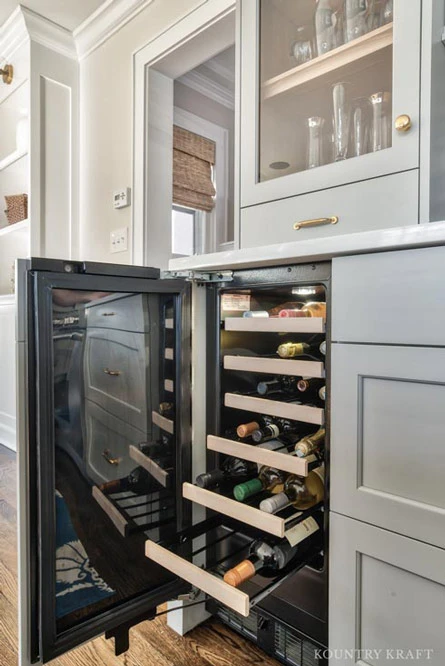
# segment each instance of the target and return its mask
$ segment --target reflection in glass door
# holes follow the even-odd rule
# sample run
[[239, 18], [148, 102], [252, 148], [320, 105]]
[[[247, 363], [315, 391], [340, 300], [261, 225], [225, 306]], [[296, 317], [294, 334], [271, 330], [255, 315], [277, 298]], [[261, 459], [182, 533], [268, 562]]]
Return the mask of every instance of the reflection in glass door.
[[393, 0], [267, 0], [260, 0], [260, 108], [258, 181], [265, 181], [285, 175], [317, 168], [390, 148], [392, 144], [393, 40]]
[[171, 579], [165, 570], [155, 566], [144, 555], [144, 545], [147, 538], [159, 540], [177, 532], [175, 488], [176, 453], [175, 438], [175, 299], [171, 293], [118, 293], [52, 289], [52, 345], [54, 389], [55, 533], [55, 613], [58, 633], [71, 628], [102, 611], [155, 588]]

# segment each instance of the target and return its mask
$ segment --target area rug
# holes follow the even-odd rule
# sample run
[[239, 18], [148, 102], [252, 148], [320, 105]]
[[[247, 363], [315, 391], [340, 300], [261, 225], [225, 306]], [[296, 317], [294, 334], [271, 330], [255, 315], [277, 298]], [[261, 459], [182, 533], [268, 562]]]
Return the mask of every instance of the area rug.
[[96, 570], [91, 565], [86, 550], [75, 532], [66, 503], [60, 492], [56, 490], [56, 617], [61, 618], [72, 612], [101, 601], [116, 592], [101, 578]]

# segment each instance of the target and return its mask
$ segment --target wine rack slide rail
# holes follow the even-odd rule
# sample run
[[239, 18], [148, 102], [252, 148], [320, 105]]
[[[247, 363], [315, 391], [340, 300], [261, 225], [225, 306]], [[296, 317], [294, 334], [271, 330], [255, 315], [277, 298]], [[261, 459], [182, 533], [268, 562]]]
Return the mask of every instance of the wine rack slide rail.
[[152, 422], [160, 428], [164, 430], [170, 434], [174, 434], [174, 423], [172, 420], [168, 419], [157, 412], [152, 410]]
[[228, 407], [277, 417], [319, 425], [324, 425], [324, 409], [303, 404], [296, 404], [288, 402], [283, 402], [248, 396], [226, 393], [224, 400], [225, 407]]
[[225, 370], [233, 370], [264, 374], [280, 375], [304, 377], [321, 378], [325, 378], [325, 367], [323, 362], [313, 361], [292, 360], [275, 358], [251, 357], [225, 355], [223, 361]]
[[267, 513], [256, 508], [212, 491], [200, 488], [186, 481], [183, 485], [183, 497], [203, 506], [240, 521], [270, 534], [283, 538], [285, 534], [288, 523], [288, 519], [275, 515]]
[[309, 475], [309, 464], [307, 460], [287, 453], [282, 453], [261, 448], [251, 444], [247, 444], [223, 438], [217, 436], [209, 435], [207, 438], [207, 448], [213, 451], [270, 467], [305, 477]]
[[231, 317], [225, 319], [225, 331], [247, 332], [290, 333], [300, 333], [321, 334], [325, 333], [325, 323], [324, 319], [319, 317], [283, 318], [278, 317], [274, 318], [257, 318]]
[[169, 485], [170, 478], [169, 477], [169, 473], [163, 469], [147, 455], [146, 455], [134, 445], [129, 445], [129, 455], [136, 463], [148, 471], [151, 476], [161, 485], [165, 488]]
[[249, 616], [250, 606], [250, 599], [248, 594], [229, 585], [215, 575], [204, 570], [167, 549], [152, 541], [146, 541], [145, 553], [148, 558], [154, 561], [199, 589], [245, 617]]

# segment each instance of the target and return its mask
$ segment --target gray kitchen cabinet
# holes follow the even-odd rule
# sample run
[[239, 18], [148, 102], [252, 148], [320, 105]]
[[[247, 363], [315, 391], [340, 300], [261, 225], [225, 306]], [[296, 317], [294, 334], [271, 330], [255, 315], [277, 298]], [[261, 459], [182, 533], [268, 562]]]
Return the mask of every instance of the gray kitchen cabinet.
[[440, 666], [445, 662], [445, 635], [443, 629], [443, 620], [445, 613], [445, 550], [332, 513], [330, 525], [329, 655], [331, 663], [341, 666], [353, 663], [365, 666], [379, 666], [399, 661]]
[[241, 0], [241, 120], [240, 247], [245, 248], [263, 244], [322, 238], [326, 236], [416, 224], [445, 218], [445, 204], [442, 183], [445, 173], [442, 140], [445, 128], [445, 50], [440, 39], [445, 20], [445, 8], [442, 0], [420, 0], [373, 3], [316, 2], [312, 0]]
[[445, 346], [445, 294], [442, 277], [445, 261], [445, 246], [336, 258], [332, 262], [333, 280], [332, 305], [332, 340], [340, 342], [358, 342], [384, 344]]
[[445, 465], [445, 448], [442, 441], [445, 428], [445, 349], [422, 347], [337, 344], [333, 343], [331, 357], [331, 507], [334, 511], [440, 547], [445, 549], [445, 496], [443, 484]]

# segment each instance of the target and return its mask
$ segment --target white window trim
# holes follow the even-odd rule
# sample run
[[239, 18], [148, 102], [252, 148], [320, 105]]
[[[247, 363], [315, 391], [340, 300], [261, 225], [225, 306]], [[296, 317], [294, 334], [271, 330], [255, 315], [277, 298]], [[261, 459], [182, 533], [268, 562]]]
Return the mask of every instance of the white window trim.
[[[152, 264], [167, 269], [168, 259], [166, 234], [161, 238], [147, 234], [147, 220], [152, 219], [163, 220], [166, 229], [169, 223], [168, 210], [168, 189], [165, 176], [160, 171], [151, 178], [146, 178], [150, 169], [148, 155], [150, 151], [162, 149], [158, 156], [158, 165], [162, 164], [162, 170], [171, 169], [169, 162], [172, 139], [167, 130], [168, 116], [173, 116], [173, 81], [200, 64], [233, 44], [233, 26], [235, 22], [236, 71], [239, 71], [239, 8], [235, 0], [203, 0], [199, 6], [133, 55], [134, 108], [133, 129], [133, 195], [132, 218], [132, 263], [138, 265]], [[234, 226], [235, 247], [239, 247], [239, 82], [237, 77], [235, 93]], [[151, 119], [152, 108], [163, 110]], [[147, 131], [154, 120], [154, 132]], [[162, 142], [156, 139], [162, 135]]]
[[174, 124], [192, 132], [214, 141], [216, 145], [215, 176], [216, 199], [214, 209], [209, 213], [204, 213], [205, 236], [202, 243], [198, 243], [205, 253], [220, 251], [222, 244], [228, 241], [228, 206], [229, 184], [229, 130], [178, 107], [174, 107]]

